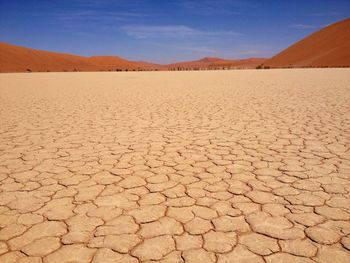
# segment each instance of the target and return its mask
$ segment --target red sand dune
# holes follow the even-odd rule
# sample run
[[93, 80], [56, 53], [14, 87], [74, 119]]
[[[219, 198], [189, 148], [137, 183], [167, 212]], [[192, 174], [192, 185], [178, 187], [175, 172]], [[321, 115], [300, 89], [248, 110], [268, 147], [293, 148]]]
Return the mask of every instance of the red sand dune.
[[104, 70], [102, 71], [114, 70], [112, 71], [121, 70], [149, 70], [157, 68], [159, 65], [143, 62], [135, 62], [123, 59], [116, 56], [107, 56], [85, 57], [59, 53], [37, 50], [13, 45], [5, 43], [0, 43], [0, 72], [20, 72], [31, 71], [35, 72], [40, 71], [97, 71]]
[[350, 67], [350, 18], [332, 24], [312, 34], [289, 47], [265, 62], [261, 67], [269, 67], [273, 68], [278, 67]]
[[214, 69], [235, 68], [254, 68], [263, 63], [267, 59], [261, 58], [252, 58], [237, 60], [229, 60], [213, 57], [207, 57], [202, 59], [194, 61], [189, 61], [170, 64], [163, 66], [167, 69], [172, 70], [199, 69]]
[[142, 61], [131, 61], [115, 56], [102, 56], [86, 57], [60, 53], [37, 50], [5, 43], [0, 43], [0, 72], [23, 72], [70, 71], [108, 71], [131, 70], [170, 70], [174, 69], [178, 70], [191, 69], [211, 69], [234, 68], [254, 68], [264, 62], [267, 59], [253, 58], [238, 60], [228, 60], [217, 58], [205, 58], [195, 61], [183, 62], [165, 65], [154, 64]]
[[115, 56], [95, 56], [93, 57], [89, 57], [88, 60], [93, 64], [100, 68], [100, 70], [115, 70], [120, 69], [124, 70], [127, 69], [131, 70], [135, 69], [142, 70], [148, 70], [155, 69], [159, 68], [159, 65], [141, 61], [139, 62], [131, 61]]

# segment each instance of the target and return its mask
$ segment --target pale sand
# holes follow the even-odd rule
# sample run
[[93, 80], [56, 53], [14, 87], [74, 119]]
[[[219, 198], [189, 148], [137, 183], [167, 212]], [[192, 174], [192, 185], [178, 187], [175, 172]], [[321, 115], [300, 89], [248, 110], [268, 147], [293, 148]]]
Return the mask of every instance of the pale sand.
[[184, 72], [64, 73], [0, 74], [0, 262], [79, 262], [184, 262], [265, 262], [323, 262], [350, 262], [350, 69], [297, 69], [293, 70], [266, 70]]

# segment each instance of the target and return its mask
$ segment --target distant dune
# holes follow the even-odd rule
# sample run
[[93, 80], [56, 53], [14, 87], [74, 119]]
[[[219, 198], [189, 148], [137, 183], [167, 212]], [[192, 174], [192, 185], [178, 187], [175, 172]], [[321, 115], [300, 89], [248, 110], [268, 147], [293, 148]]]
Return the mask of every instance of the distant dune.
[[86, 57], [60, 53], [39, 50], [13, 45], [6, 43], [0, 43], [0, 72], [48, 72], [77, 71], [103, 71], [148, 70], [175, 70], [212, 69], [235, 68], [255, 68], [267, 59], [253, 58], [238, 60], [228, 60], [217, 58], [204, 58], [200, 60], [163, 65], [156, 64], [142, 61], [131, 61], [115, 56], [100, 56]]
[[175, 70], [196, 69], [213, 69], [236, 68], [255, 68], [266, 60], [265, 58], [252, 58], [237, 60], [229, 60], [213, 57], [207, 57], [202, 59], [194, 61], [189, 61], [170, 64], [163, 66], [170, 70]]
[[262, 67], [278, 68], [289, 67], [350, 67], [350, 18], [345, 19], [330, 25], [292, 45], [270, 59], [263, 63]]
[[137, 62], [131, 61], [115, 56], [107, 56], [85, 57], [53, 52], [37, 50], [13, 45], [5, 43], [0, 43], [0, 72], [28, 72], [65, 71], [106, 71], [111, 70], [115, 71], [120, 70], [151, 70], [159, 67], [158, 65], [144, 62]]

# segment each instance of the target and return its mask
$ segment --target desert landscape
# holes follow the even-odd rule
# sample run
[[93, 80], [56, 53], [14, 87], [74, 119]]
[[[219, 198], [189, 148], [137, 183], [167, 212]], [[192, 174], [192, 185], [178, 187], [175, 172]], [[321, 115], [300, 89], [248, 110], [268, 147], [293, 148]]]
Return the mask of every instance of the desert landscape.
[[254, 57], [242, 59], [224, 59], [216, 57], [205, 57], [201, 59], [167, 64], [159, 64], [142, 61], [130, 61], [117, 56], [101, 56], [85, 57], [68, 54], [38, 50], [28, 48], [0, 42], [0, 72], [45, 72], [110, 71], [162, 71], [166, 70], [177, 71], [202, 70], [220, 70], [235, 69], [303, 68], [313, 67], [317, 68], [340, 67], [350, 67], [350, 17], [332, 24], [312, 34], [283, 50], [271, 58], [260, 58]]
[[0, 1], [0, 263], [339, 263], [350, 262], [350, 19], [344, 11], [350, 10], [350, 3], [344, 0], [316, 2], [299, 0], [272, 5], [260, 0], [234, 1], [219, 0], [129, 1]]

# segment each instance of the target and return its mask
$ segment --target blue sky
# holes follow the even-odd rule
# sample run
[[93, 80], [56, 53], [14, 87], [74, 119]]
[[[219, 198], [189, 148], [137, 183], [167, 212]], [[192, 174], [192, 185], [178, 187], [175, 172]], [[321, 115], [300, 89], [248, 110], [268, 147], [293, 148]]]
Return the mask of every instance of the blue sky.
[[144, 60], [161, 63], [189, 60], [210, 56], [229, 58], [270, 57], [289, 45], [326, 25], [348, 17], [350, 13], [350, 0], [274, 0], [172, 0], [56, 0], [27, 0], [23, 1], [9, 0], [0, 0], [0, 41], [40, 49], [88, 56], [97, 55], [116, 55], [133, 60]]

